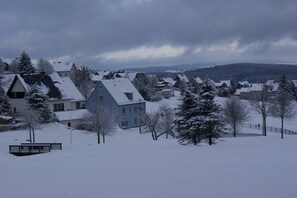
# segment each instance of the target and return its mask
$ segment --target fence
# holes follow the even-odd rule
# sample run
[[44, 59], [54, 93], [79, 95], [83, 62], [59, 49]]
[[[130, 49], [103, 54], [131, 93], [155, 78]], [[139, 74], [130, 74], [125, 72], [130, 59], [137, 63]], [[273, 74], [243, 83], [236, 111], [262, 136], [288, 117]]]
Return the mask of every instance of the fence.
[[[245, 128], [255, 129], [260, 130], [262, 130], [262, 125], [258, 124], [248, 123], [242, 123], [241, 126]], [[270, 132], [281, 133], [281, 128], [274, 127], [270, 126], [266, 126], [266, 130]], [[297, 135], [297, 132], [291, 130], [285, 129], [283, 129], [284, 134], [291, 135]]]

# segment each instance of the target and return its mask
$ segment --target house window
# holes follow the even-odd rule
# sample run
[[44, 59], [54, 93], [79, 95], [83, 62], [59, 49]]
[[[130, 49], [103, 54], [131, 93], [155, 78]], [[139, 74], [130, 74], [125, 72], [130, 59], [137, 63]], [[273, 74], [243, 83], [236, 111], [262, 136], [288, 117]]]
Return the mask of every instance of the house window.
[[25, 92], [11, 92], [7, 95], [11, 98], [24, 98], [25, 96]]
[[129, 100], [133, 100], [133, 93], [131, 92], [125, 92], [125, 94]]
[[122, 123], [121, 121], [121, 126], [124, 128], [128, 127], [128, 121], [123, 121]]
[[104, 100], [103, 96], [99, 96], [99, 101], [101, 102], [105, 101]]
[[131, 112], [132, 111], [130, 106], [129, 108], [129, 112]]
[[122, 115], [124, 115], [125, 117], [126, 113], [126, 109], [124, 107], [122, 110]]
[[64, 111], [64, 103], [58, 103], [53, 105], [53, 110], [54, 112], [59, 111]]
[[134, 110], [135, 115], [137, 112], [137, 107], [135, 105]]
[[80, 102], [76, 102], [76, 109], [80, 109], [81, 107]]
[[137, 124], [137, 118], [134, 118], [134, 124]]

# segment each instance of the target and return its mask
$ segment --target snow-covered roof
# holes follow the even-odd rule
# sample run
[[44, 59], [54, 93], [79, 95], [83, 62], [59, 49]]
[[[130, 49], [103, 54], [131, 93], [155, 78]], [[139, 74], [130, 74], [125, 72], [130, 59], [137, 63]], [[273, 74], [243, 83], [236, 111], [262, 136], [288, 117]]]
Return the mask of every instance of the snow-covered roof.
[[128, 77], [130, 81], [132, 81], [136, 78], [137, 72], [128, 72], [127, 74], [127, 78]]
[[7, 74], [3, 75], [2, 83], [1, 86], [4, 92], [7, 93], [7, 92], [13, 81], [15, 76], [15, 74]]
[[175, 84], [175, 82], [172, 78], [168, 77], [169, 78], [162, 78], [163, 81], [167, 83], [169, 83], [173, 85]]
[[61, 77], [57, 74], [59, 73], [53, 72], [55, 73], [50, 74], [51, 79], [55, 82], [55, 86], [60, 90], [63, 99], [70, 99], [73, 101], [81, 101], [85, 100], [84, 98], [72, 81], [69, 77]]
[[197, 78], [194, 78], [197, 83], [202, 84], [203, 82], [200, 77], [195, 77]]
[[106, 76], [104, 75], [108, 75], [112, 72], [108, 70], [103, 70], [105, 71], [96, 71], [95, 74], [102, 75]]
[[72, 61], [71, 63], [69, 62], [64, 63], [60, 62], [53, 62], [52, 65], [54, 69], [54, 71], [59, 72], [71, 71], [71, 69], [74, 64]]
[[114, 74], [114, 78], [125, 78], [127, 76], [127, 72], [118, 72]]
[[295, 85], [296, 87], [297, 85], [297, 80], [292, 80], [292, 81]]
[[95, 73], [97, 74], [95, 74], [91, 73], [91, 81], [96, 82], [101, 81], [104, 77], [104, 75], [102, 73], [100, 74]]
[[273, 80], [267, 80], [266, 85], [269, 85], [267, 86], [274, 84], [275, 81]]
[[186, 75], [184, 74], [178, 74], [177, 77], [181, 80], [182, 80], [187, 83], [189, 82], [189, 81]]
[[[118, 79], [108, 80], [102, 80], [101, 82], [115, 100], [118, 104], [119, 105], [127, 104], [132, 103], [137, 103], [141, 100], [144, 101], [143, 97], [140, 94], [134, 86], [129, 79], [125, 78], [116, 78]], [[125, 93], [132, 93], [133, 95], [133, 97], [131, 101]]]
[[74, 120], [82, 119], [90, 112], [86, 109], [78, 109], [76, 110], [68, 111], [54, 112], [55, 116], [59, 121]]
[[274, 83], [270, 86], [272, 86], [272, 91], [277, 91], [279, 87], [279, 83]]
[[216, 81], [215, 85], [216, 87], [220, 87], [224, 84], [226, 84], [227, 87], [230, 87], [231, 85], [231, 81], [229, 80], [221, 80], [221, 81], [217, 83]]
[[245, 80], [246, 81], [239, 81], [238, 83], [243, 86], [249, 85], [250, 83], [249, 82]]
[[[62, 97], [60, 90], [55, 86], [55, 82], [52, 80], [50, 76], [46, 75], [39, 74], [23, 75], [17, 74], [14, 79], [18, 79], [22, 85], [26, 92], [30, 91], [32, 86], [35, 85], [39, 88], [37, 89], [44, 94], [45, 94], [51, 99], [61, 99]], [[12, 83], [9, 88], [10, 89], [13, 85]]]
[[237, 89], [235, 95], [240, 95], [240, 93], [252, 92], [252, 91], [256, 92], [254, 91], [262, 91], [263, 87], [263, 84], [259, 83], [255, 83], [250, 86], [252, 87], [244, 87], [240, 89]]

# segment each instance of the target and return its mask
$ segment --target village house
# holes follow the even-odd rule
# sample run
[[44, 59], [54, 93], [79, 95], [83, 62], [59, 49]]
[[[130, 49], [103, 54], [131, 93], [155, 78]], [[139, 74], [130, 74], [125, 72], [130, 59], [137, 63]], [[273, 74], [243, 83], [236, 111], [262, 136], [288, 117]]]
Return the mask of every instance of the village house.
[[161, 92], [163, 98], [169, 98], [174, 96], [174, 87], [175, 81], [171, 78], [161, 78], [157, 85], [156, 84], [157, 90]]
[[189, 83], [189, 81], [186, 75], [184, 74], [178, 74], [175, 79], [175, 83], [174, 86], [178, 88], [182, 88], [183, 87], [188, 83]]
[[125, 129], [135, 127], [142, 125], [141, 120], [146, 112], [145, 101], [129, 79], [125, 78], [116, 78], [118, 79], [105, 80], [101, 80], [89, 98], [86, 104], [86, 109], [90, 110], [98, 105], [95, 104], [102, 103], [106, 109], [116, 112], [116, 121], [120, 127]]
[[60, 76], [61, 77], [68, 77], [74, 82], [75, 82], [75, 78], [77, 71], [77, 69], [74, 63], [67, 62], [65, 63], [58, 61], [54, 61], [52, 64], [54, 71], [58, 73]]
[[240, 97], [240, 99], [246, 100], [250, 100], [254, 95], [261, 94], [261, 93], [263, 89], [264, 84], [258, 83], [254, 83], [249, 87], [243, 87], [239, 89], [237, 89], [234, 95]]
[[[7, 89], [5, 89], [8, 97], [11, 104], [12, 110], [15, 114], [19, 115], [23, 113], [27, 107], [27, 102], [25, 98], [26, 93], [28, 93], [33, 85], [37, 85], [40, 91], [44, 94], [48, 96], [49, 100], [49, 107], [54, 117], [58, 119], [59, 112], [66, 112], [66, 110], [68, 114], [74, 114], [78, 111], [85, 106], [85, 100], [84, 98], [75, 86], [72, 81], [69, 77], [61, 77], [55, 72], [49, 75], [37, 74], [25, 75], [15, 74]], [[66, 124], [71, 126], [74, 124]]]

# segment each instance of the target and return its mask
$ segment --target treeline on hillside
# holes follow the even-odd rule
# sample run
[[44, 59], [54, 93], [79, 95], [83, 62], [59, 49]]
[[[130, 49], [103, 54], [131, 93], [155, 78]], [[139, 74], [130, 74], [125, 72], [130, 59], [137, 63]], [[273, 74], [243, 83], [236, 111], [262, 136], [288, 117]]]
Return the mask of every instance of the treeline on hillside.
[[[288, 79], [293, 80], [297, 80], [297, 65], [275, 64], [268, 64], [246, 63], [234, 63], [236, 64], [220, 65], [212, 67], [198, 69], [184, 72], [187, 76], [190, 80], [190, 78], [199, 76], [202, 80], [207, 77], [215, 81], [226, 80], [230, 79], [236, 82], [243, 80], [247, 80], [251, 82], [264, 82], [268, 80], [278, 80], [280, 75], [286, 75]], [[172, 77], [177, 75], [172, 73], [158, 73], [157, 75], [161, 77]]]

